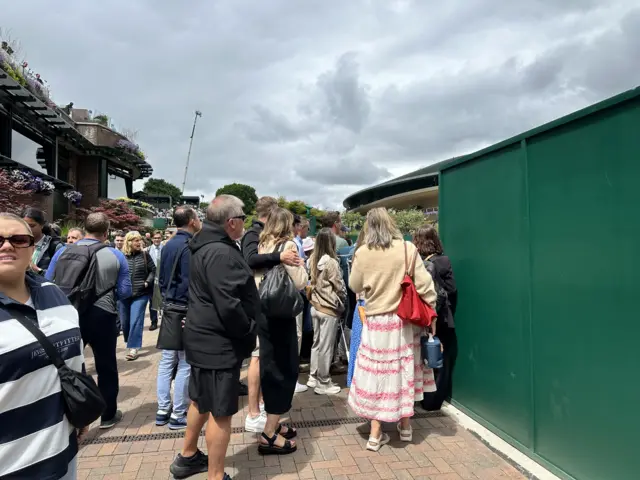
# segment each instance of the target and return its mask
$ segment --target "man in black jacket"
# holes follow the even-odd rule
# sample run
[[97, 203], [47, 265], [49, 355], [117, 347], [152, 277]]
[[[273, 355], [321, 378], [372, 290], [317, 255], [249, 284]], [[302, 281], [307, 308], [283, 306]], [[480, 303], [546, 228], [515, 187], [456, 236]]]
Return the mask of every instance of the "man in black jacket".
[[[292, 266], [303, 265], [301, 258], [293, 251], [276, 252], [265, 254], [258, 254], [259, 237], [268, 216], [272, 209], [278, 206], [277, 199], [266, 196], [260, 198], [256, 204], [256, 215], [259, 220], [254, 220], [252, 225], [242, 238], [241, 247], [244, 258], [251, 269], [256, 270], [270, 269], [281, 263]], [[252, 353], [247, 375], [248, 393], [248, 414], [245, 420], [245, 428], [247, 432], [259, 433], [263, 432], [266, 422], [266, 415], [260, 405], [260, 374], [258, 345]]]
[[208, 452], [209, 479], [223, 480], [229, 478], [224, 472], [224, 460], [231, 433], [231, 418], [238, 410], [240, 365], [256, 345], [256, 317], [261, 314], [260, 300], [252, 272], [235, 243], [242, 235], [245, 218], [242, 201], [232, 195], [220, 195], [213, 200], [208, 208], [202, 230], [195, 236], [190, 245], [191, 253], [189, 287], [189, 304], [184, 330], [184, 345], [187, 362], [191, 365], [189, 395], [192, 401], [187, 418], [187, 430], [183, 449], [171, 466], [171, 473], [180, 479], [206, 470], [196, 458], [203, 458], [197, 447], [198, 436], [203, 424], [208, 420], [205, 434]]

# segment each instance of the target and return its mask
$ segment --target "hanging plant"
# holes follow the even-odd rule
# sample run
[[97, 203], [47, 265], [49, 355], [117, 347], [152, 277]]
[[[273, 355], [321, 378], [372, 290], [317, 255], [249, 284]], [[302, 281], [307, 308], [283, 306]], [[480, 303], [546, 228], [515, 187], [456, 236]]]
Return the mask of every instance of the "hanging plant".
[[119, 148], [128, 153], [136, 155], [139, 150], [139, 146], [136, 144], [126, 139], [119, 139], [116, 144], [116, 148]]
[[79, 206], [83, 196], [80, 192], [72, 190], [68, 190], [63, 193], [63, 196], [69, 200], [70, 202], [76, 206]]
[[56, 189], [53, 183], [42, 179], [25, 170], [18, 170], [16, 169], [11, 171], [11, 178], [17, 183], [24, 185], [24, 189], [29, 190], [36, 194], [49, 195]]

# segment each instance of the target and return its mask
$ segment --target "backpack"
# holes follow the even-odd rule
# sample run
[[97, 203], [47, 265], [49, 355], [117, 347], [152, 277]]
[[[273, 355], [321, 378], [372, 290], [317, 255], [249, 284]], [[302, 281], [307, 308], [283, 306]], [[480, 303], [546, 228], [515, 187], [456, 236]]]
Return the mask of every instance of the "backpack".
[[67, 296], [72, 304], [77, 310], [79, 314], [83, 314], [100, 298], [110, 291], [111, 289], [98, 293], [96, 289], [96, 281], [98, 270], [98, 265], [96, 259], [96, 253], [108, 246], [100, 242], [96, 242], [89, 245], [81, 245], [75, 244], [68, 246], [58, 259], [55, 267], [54, 282]]
[[443, 286], [442, 281], [436, 269], [435, 264], [431, 261], [432, 256], [424, 261], [424, 264], [434, 283], [434, 287], [437, 295], [436, 308], [436, 312], [439, 318], [443, 319], [447, 318], [449, 305], [448, 294], [446, 290]]
[[[303, 299], [283, 265], [279, 264], [266, 272], [261, 281], [258, 291], [261, 300], [262, 312], [269, 318], [283, 319], [295, 317], [304, 309]], [[284, 245], [281, 245], [277, 251], [281, 251]]]

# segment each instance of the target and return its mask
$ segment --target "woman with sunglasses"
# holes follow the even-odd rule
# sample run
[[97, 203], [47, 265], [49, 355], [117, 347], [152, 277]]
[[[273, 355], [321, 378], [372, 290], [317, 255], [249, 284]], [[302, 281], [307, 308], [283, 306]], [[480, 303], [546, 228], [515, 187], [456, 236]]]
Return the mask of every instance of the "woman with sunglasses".
[[87, 430], [80, 432], [72, 427], [65, 415], [58, 372], [36, 339], [20, 322], [34, 322], [53, 344], [58, 346], [60, 355], [70, 368], [80, 372], [85, 367], [77, 312], [60, 289], [32, 272], [30, 268], [35, 247], [34, 235], [24, 219], [8, 213], [0, 213], [0, 327], [2, 331], [0, 338], [0, 426], [0, 478], [43, 478], [71, 480], [77, 478], [76, 457], [78, 450], [78, 437]]

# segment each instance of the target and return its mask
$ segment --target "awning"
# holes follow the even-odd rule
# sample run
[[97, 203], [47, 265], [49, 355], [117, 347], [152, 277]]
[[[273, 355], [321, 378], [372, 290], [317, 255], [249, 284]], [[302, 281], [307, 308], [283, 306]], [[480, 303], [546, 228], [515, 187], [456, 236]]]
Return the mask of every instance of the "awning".
[[65, 191], [68, 190], [74, 190], [75, 186], [55, 178], [37, 169], [28, 166], [0, 154], [0, 168], [6, 168], [24, 170], [46, 181], [50, 182], [59, 190]]

